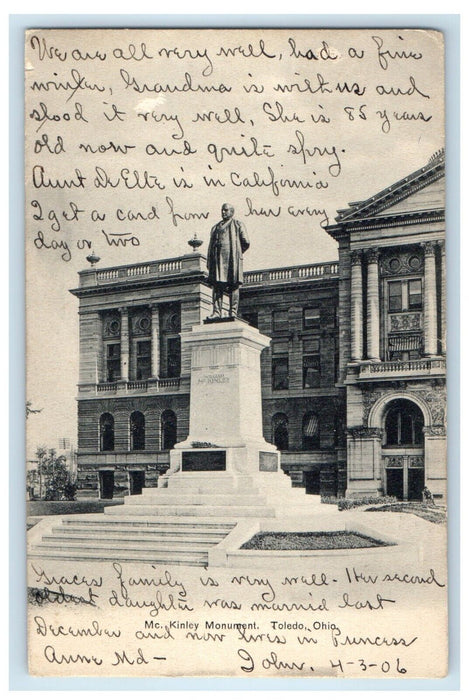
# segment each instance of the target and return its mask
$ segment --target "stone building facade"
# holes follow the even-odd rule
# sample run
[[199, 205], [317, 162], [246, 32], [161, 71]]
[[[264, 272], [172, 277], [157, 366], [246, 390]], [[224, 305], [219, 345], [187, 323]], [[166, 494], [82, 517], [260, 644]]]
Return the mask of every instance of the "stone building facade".
[[385, 494], [408, 500], [420, 499], [425, 484], [438, 498], [446, 496], [446, 399], [445, 394], [446, 352], [445, 237], [444, 212], [445, 187], [444, 174], [444, 152], [438, 152], [424, 167], [367, 200], [353, 203], [348, 209], [339, 211], [336, 223], [326, 229], [339, 243], [339, 284], [340, 384], [346, 388], [347, 494]]
[[[445, 340], [444, 155], [438, 153], [428, 165], [373, 197], [339, 212], [336, 223], [326, 229], [339, 243], [339, 261], [246, 272], [240, 298], [240, 316], [273, 340], [261, 357], [263, 427], [265, 439], [280, 448], [282, 469], [291, 476], [293, 485], [305, 487], [307, 492], [328, 495], [389, 493], [405, 499], [420, 499], [424, 483], [438, 496], [445, 496]], [[207, 285], [206, 258], [195, 252], [172, 259], [104, 269], [91, 268], [79, 273], [79, 287], [71, 291], [79, 298], [80, 358], [78, 393], [78, 475], [80, 494], [108, 498], [137, 492], [157, 484], [158, 475], [167, 471], [171, 446], [187, 438], [189, 416], [190, 358], [180, 343], [180, 333], [203, 321], [211, 313], [211, 291]]]

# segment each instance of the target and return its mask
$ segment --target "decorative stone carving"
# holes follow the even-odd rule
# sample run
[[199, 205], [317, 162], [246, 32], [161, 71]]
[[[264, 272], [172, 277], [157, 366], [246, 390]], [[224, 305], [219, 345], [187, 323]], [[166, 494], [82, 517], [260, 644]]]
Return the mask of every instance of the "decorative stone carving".
[[436, 241], [428, 241], [424, 243], [422, 243], [422, 248], [423, 246], [425, 256], [435, 256]]
[[431, 425], [433, 426], [425, 427], [423, 429], [423, 433], [426, 435], [442, 437], [446, 436], [446, 429], [444, 425]]
[[133, 336], [149, 336], [151, 333], [151, 316], [149, 310], [143, 310], [133, 314], [131, 320], [131, 331]]
[[422, 456], [411, 456], [410, 455], [408, 464], [410, 468], [423, 468], [424, 466], [424, 457]]
[[427, 391], [421, 391], [415, 392], [422, 400], [426, 402], [430, 409], [432, 418], [432, 426], [443, 426], [446, 422], [446, 396], [443, 388], [439, 387], [436, 387]]
[[360, 250], [352, 250], [351, 253], [351, 266], [356, 266], [354, 265], [360, 266], [362, 262], [362, 251]]
[[104, 317], [102, 326], [103, 332], [103, 338], [117, 338], [120, 336], [121, 328], [121, 322], [119, 314], [115, 313], [111, 313]]
[[385, 460], [385, 467], [388, 468], [403, 468], [404, 464], [404, 460], [403, 456], [386, 456], [384, 462]]
[[373, 406], [376, 402], [382, 395], [386, 393], [384, 390], [373, 390], [369, 391], [363, 391], [363, 424], [367, 424], [368, 420], [369, 414]]
[[368, 264], [378, 263], [380, 253], [378, 249], [376, 248], [371, 248], [366, 250], [366, 259]]
[[347, 434], [354, 439], [361, 438], [377, 438], [381, 439], [383, 434], [382, 430], [378, 428], [371, 428], [364, 426], [355, 426], [347, 429]]
[[[444, 386], [436, 386], [425, 390], [409, 391], [407, 387], [407, 382], [397, 382], [392, 385], [393, 390], [397, 392], [405, 391], [408, 399], [412, 402], [412, 395], [427, 404], [431, 414], [432, 426], [436, 428], [438, 426], [444, 427], [446, 423], [446, 417], [445, 413], [446, 407], [446, 398]], [[363, 423], [367, 425], [370, 412], [375, 403], [383, 396], [388, 396], [390, 402], [394, 397], [391, 391], [384, 390], [372, 390], [363, 392]]]
[[381, 257], [381, 273], [383, 276], [398, 275], [396, 274], [405, 275], [410, 274], [423, 273], [423, 257], [420, 250], [402, 250], [398, 251], [392, 251], [387, 253], [383, 253]]
[[421, 324], [422, 314], [418, 313], [403, 313], [399, 314], [394, 314], [389, 317], [390, 326], [389, 330], [393, 332], [396, 331], [419, 330], [421, 329]]

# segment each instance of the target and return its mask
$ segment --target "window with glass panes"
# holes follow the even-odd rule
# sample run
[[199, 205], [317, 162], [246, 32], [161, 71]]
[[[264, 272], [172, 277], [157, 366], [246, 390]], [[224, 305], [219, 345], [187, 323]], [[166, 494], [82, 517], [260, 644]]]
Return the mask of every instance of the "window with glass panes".
[[390, 281], [388, 284], [388, 308], [389, 312], [397, 312], [422, 309], [422, 279], [411, 279], [407, 280]]
[[315, 388], [320, 386], [320, 348], [319, 339], [303, 340], [303, 388]]
[[305, 330], [312, 329], [320, 329], [320, 308], [309, 307], [303, 309], [303, 326]]
[[146, 379], [151, 376], [151, 341], [147, 340], [142, 341], [138, 341], [136, 348], [136, 379], [141, 380]]
[[272, 344], [272, 390], [285, 390], [289, 388], [289, 369], [288, 346], [288, 342], [280, 342]]
[[106, 345], [106, 381], [111, 382], [119, 380], [121, 376], [120, 368], [121, 362], [121, 348], [120, 343], [110, 343]]
[[278, 332], [279, 331], [288, 331], [289, 327], [288, 318], [288, 309], [283, 309], [285, 310], [280, 310], [274, 311], [273, 316], [273, 330]]

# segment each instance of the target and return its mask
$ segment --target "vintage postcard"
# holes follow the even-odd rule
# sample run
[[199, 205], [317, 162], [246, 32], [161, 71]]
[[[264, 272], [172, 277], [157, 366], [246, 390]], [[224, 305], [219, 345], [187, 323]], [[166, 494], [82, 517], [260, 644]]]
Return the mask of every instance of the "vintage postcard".
[[447, 674], [445, 173], [444, 112], [444, 37], [439, 31], [412, 29], [185, 29], [32, 29], [25, 34], [25, 171], [27, 370], [28, 621], [29, 673], [35, 676], [390, 678], [441, 678]]

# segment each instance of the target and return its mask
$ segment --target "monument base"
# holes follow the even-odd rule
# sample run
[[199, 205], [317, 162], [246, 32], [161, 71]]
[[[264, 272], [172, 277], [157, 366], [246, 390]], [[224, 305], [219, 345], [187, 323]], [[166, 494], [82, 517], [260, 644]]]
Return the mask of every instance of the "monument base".
[[260, 353], [270, 344], [270, 339], [245, 322], [235, 318], [220, 318], [194, 327], [189, 331], [181, 334], [182, 343], [191, 350], [191, 381], [189, 434], [187, 439], [175, 445], [170, 454], [170, 469], [168, 474], [200, 472], [224, 472], [236, 474], [279, 473], [280, 455], [276, 447], [263, 438], [260, 371]]
[[181, 443], [170, 451], [170, 469], [167, 476], [177, 473], [208, 472], [226, 472], [234, 474], [253, 474], [265, 472], [280, 472], [280, 454], [274, 446], [264, 441], [253, 441], [245, 442], [241, 440], [235, 445], [228, 445], [212, 444], [202, 447], [196, 447], [197, 442], [188, 443]]

